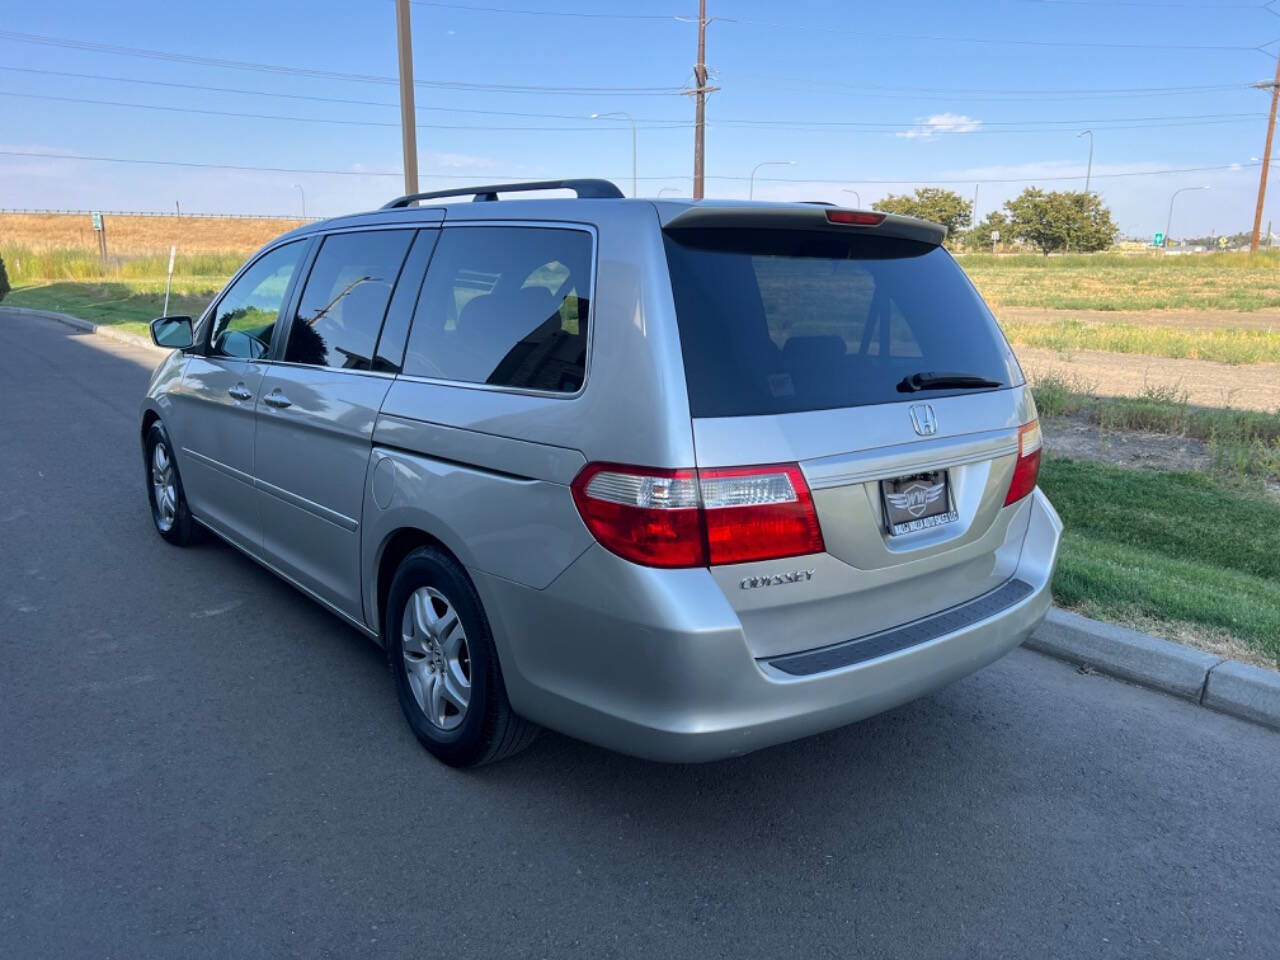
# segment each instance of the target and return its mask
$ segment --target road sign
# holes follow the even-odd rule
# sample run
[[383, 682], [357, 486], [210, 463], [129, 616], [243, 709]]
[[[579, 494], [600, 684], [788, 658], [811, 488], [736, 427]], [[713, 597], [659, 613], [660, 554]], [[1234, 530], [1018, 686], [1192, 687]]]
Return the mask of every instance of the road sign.
[[103, 220], [101, 212], [93, 212], [91, 215], [93, 230], [99, 233], [103, 228]]
[[171, 245], [170, 255], [168, 263], [168, 271], [166, 285], [163, 315], [167, 316], [169, 303], [170, 291], [176, 251], [176, 245]]
[[1228, 246], [1229, 241], [1228, 237], [1224, 235], [1218, 238], [1218, 243], [1219, 247], [1224, 248]]
[[1161, 248], [1165, 246], [1165, 234], [1162, 232], [1156, 232], [1153, 237], [1152, 246], [1157, 248]]
[[991, 237], [993, 241], [999, 241], [1000, 237], [1000, 230], [991, 230]]

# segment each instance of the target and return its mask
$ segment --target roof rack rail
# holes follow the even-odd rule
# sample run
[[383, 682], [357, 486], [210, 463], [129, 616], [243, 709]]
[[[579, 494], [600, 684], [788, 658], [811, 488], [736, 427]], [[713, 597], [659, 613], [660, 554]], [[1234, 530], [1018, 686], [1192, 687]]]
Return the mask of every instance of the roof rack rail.
[[472, 195], [475, 202], [497, 201], [499, 192], [523, 192], [553, 189], [572, 189], [580, 199], [620, 199], [625, 196], [616, 185], [609, 181], [601, 179], [565, 179], [488, 185], [404, 195], [385, 204], [382, 209], [404, 208], [417, 201]]

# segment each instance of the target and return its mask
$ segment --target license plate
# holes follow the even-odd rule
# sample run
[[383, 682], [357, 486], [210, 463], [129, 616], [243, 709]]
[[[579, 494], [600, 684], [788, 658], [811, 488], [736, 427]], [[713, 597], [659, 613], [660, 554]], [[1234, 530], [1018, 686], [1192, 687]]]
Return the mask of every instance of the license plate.
[[946, 470], [936, 470], [903, 477], [881, 481], [881, 493], [888, 532], [895, 536], [911, 533], [956, 521], [958, 517], [951, 496], [949, 477]]

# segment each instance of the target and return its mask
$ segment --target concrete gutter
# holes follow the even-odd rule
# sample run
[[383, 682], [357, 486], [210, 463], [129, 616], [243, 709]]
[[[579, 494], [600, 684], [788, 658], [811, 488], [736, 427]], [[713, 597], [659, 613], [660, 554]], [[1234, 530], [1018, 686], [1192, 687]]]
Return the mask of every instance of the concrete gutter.
[[1062, 610], [1052, 609], [1036, 632], [1024, 644], [1027, 648], [1092, 668], [1102, 673], [1181, 697], [1218, 711], [1280, 730], [1280, 673], [1249, 665]]
[[12, 306], [0, 302], [0, 308], [7, 312], [50, 319], [83, 331], [97, 334], [124, 343], [149, 350], [159, 356], [167, 355], [170, 351], [156, 346], [148, 339], [117, 329], [110, 325], [99, 325], [87, 320], [71, 315], [52, 311]]

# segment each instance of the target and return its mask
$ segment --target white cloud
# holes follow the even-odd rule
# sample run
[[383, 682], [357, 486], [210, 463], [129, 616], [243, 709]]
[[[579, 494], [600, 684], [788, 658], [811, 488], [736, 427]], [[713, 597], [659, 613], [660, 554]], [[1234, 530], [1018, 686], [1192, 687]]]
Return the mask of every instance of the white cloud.
[[423, 155], [425, 166], [451, 170], [470, 170], [491, 169], [496, 165], [495, 160], [491, 157], [449, 152], [434, 152]]
[[898, 137], [909, 139], [929, 139], [939, 134], [952, 133], [966, 133], [976, 131], [982, 127], [982, 122], [966, 115], [946, 112], [921, 118], [917, 126], [897, 133]]

